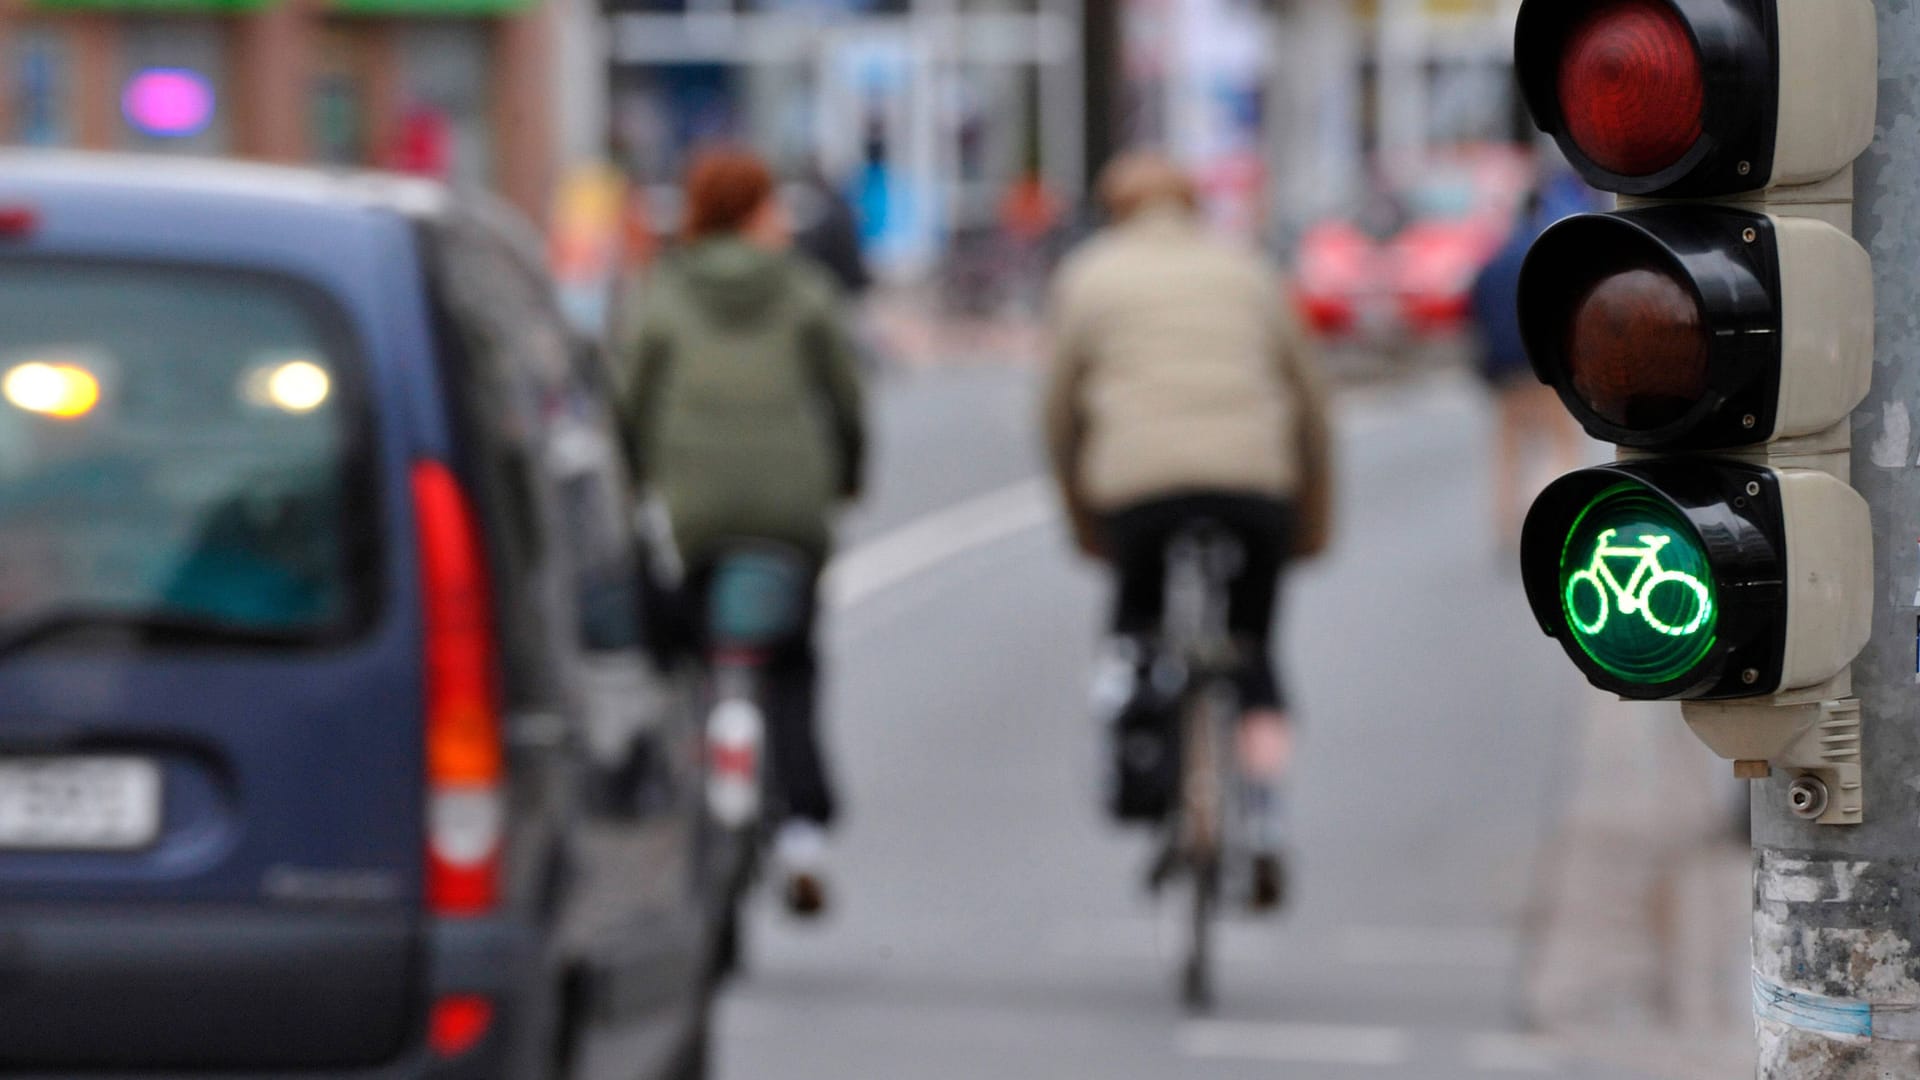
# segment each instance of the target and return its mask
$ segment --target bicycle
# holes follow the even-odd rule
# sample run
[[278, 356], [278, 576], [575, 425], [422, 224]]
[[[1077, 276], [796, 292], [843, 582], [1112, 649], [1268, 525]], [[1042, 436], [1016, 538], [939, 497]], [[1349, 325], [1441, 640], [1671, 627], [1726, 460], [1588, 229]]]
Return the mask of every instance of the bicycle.
[[742, 912], [756, 882], [781, 801], [778, 777], [766, 758], [765, 670], [776, 651], [803, 630], [808, 613], [809, 563], [804, 554], [780, 544], [746, 540], [726, 546], [700, 584], [705, 668], [703, 701], [707, 706], [705, 736], [706, 845], [716, 908], [716, 930], [709, 975], [716, 983], [737, 972], [743, 962]]
[[[1698, 631], [1712, 613], [1712, 600], [1706, 585], [1690, 574], [1662, 567], [1659, 554], [1674, 541], [1671, 536], [1643, 536], [1639, 547], [1613, 546], [1618, 529], [1607, 529], [1599, 535], [1590, 567], [1571, 575], [1565, 592], [1569, 617], [1579, 631], [1590, 636], [1604, 630], [1616, 608], [1622, 617], [1639, 616], [1654, 632], [1673, 637], [1686, 637]], [[1680, 587], [1693, 597], [1691, 604], [1683, 597], [1670, 610], [1693, 614], [1686, 622], [1668, 621], [1655, 614], [1653, 593], [1663, 585]], [[1597, 601], [1597, 612], [1591, 620], [1582, 619], [1575, 592], [1586, 584]], [[1636, 563], [1627, 583], [1622, 586], [1608, 559], [1633, 559]]]
[[1214, 1002], [1214, 928], [1229, 868], [1249, 860], [1237, 787], [1236, 738], [1242, 716], [1238, 675], [1247, 657], [1228, 629], [1228, 588], [1244, 567], [1245, 551], [1230, 532], [1210, 522], [1185, 527], [1167, 548], [1167, 599], [1161, 634], [1162, 662], [1173, 665], [1180, 683], [1178, 700], [1178, 791], [1163, 850], [1151, 878], [1156, 891], [1176, 876], [1184, 876], [1190, 889], [1181, 987], [1184, 1004], [1194, 1011], [1206, 1011]]

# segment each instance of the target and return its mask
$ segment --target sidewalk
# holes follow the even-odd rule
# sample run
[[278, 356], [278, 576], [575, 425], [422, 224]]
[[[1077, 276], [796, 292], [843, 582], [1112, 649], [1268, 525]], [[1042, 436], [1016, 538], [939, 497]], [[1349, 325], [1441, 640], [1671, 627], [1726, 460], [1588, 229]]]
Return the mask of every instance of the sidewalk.
[[1578, 1056], [1676, 1080], [1746, 1080], [1754, 1076], [1748, 938], [1751, 892], [1748, 848], [1731, 834], [1740, 792], [1729, 768], [1692, 739], [1674, 706], [1627, 704], [1596, 694], [1582, 731], [1582, 750], [1566, 818], [1544, 861], [1527, 998], [1532, 1023]]

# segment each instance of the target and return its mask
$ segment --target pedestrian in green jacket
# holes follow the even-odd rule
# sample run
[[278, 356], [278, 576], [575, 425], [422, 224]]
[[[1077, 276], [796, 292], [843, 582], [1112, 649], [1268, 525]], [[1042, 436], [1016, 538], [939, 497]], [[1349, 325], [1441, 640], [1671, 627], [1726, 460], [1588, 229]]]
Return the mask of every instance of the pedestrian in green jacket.
[[686, 181], [686, 247], [658, 269], [645, 297], [626, 356], [629, 377], [623, 406], [637, 477], [663, 499], [687, 570], [689, 609], [706, 611], [718, 561], [740, 543], [773, 541], [799, 552], [807, 566], [798, 630], [769, 654], [762, 676], [767, 742], [783, 803], [774, 854], [787, 879], [787, 900], [797, 914], [816, 914], [826, 903], [821, 857], [835, 802], [815, 732], [816, 663], [812, 627], [818, 573], [831, 551], [834, 511], [861, 491], [866, 439], [857, 357], [832, 283], [823, 272], [790, 251], [791, 228], [766, 166], [751, 153], [723, 148], [699, 155]]

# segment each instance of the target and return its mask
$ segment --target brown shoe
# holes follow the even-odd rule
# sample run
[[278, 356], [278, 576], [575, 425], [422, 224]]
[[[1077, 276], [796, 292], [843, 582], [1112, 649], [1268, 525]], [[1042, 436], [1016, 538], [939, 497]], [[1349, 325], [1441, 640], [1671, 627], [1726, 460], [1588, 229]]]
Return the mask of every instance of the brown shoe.
[[824, 914], [828, 905], [827, 891], [821, 879], [812, 873], [800, 872], [788, 876], [785, 899], [789, 912], [795, 916], [804, 919], [817, 918]]

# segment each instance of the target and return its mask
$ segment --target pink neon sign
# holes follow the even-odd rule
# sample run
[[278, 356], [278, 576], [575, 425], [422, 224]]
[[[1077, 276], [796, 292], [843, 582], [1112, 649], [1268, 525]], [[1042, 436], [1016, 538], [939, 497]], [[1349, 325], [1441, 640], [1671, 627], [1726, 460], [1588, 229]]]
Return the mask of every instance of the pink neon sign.
[[205, 130], [212, 122], [216, 109], [215, 92], [206, 77], [189, 69], [157, 68], [140, 72], [127, 84], [122, 101], [123, 111], [129, 123], [142, 133], [161, 138], [181, 138], [193, 136]]

